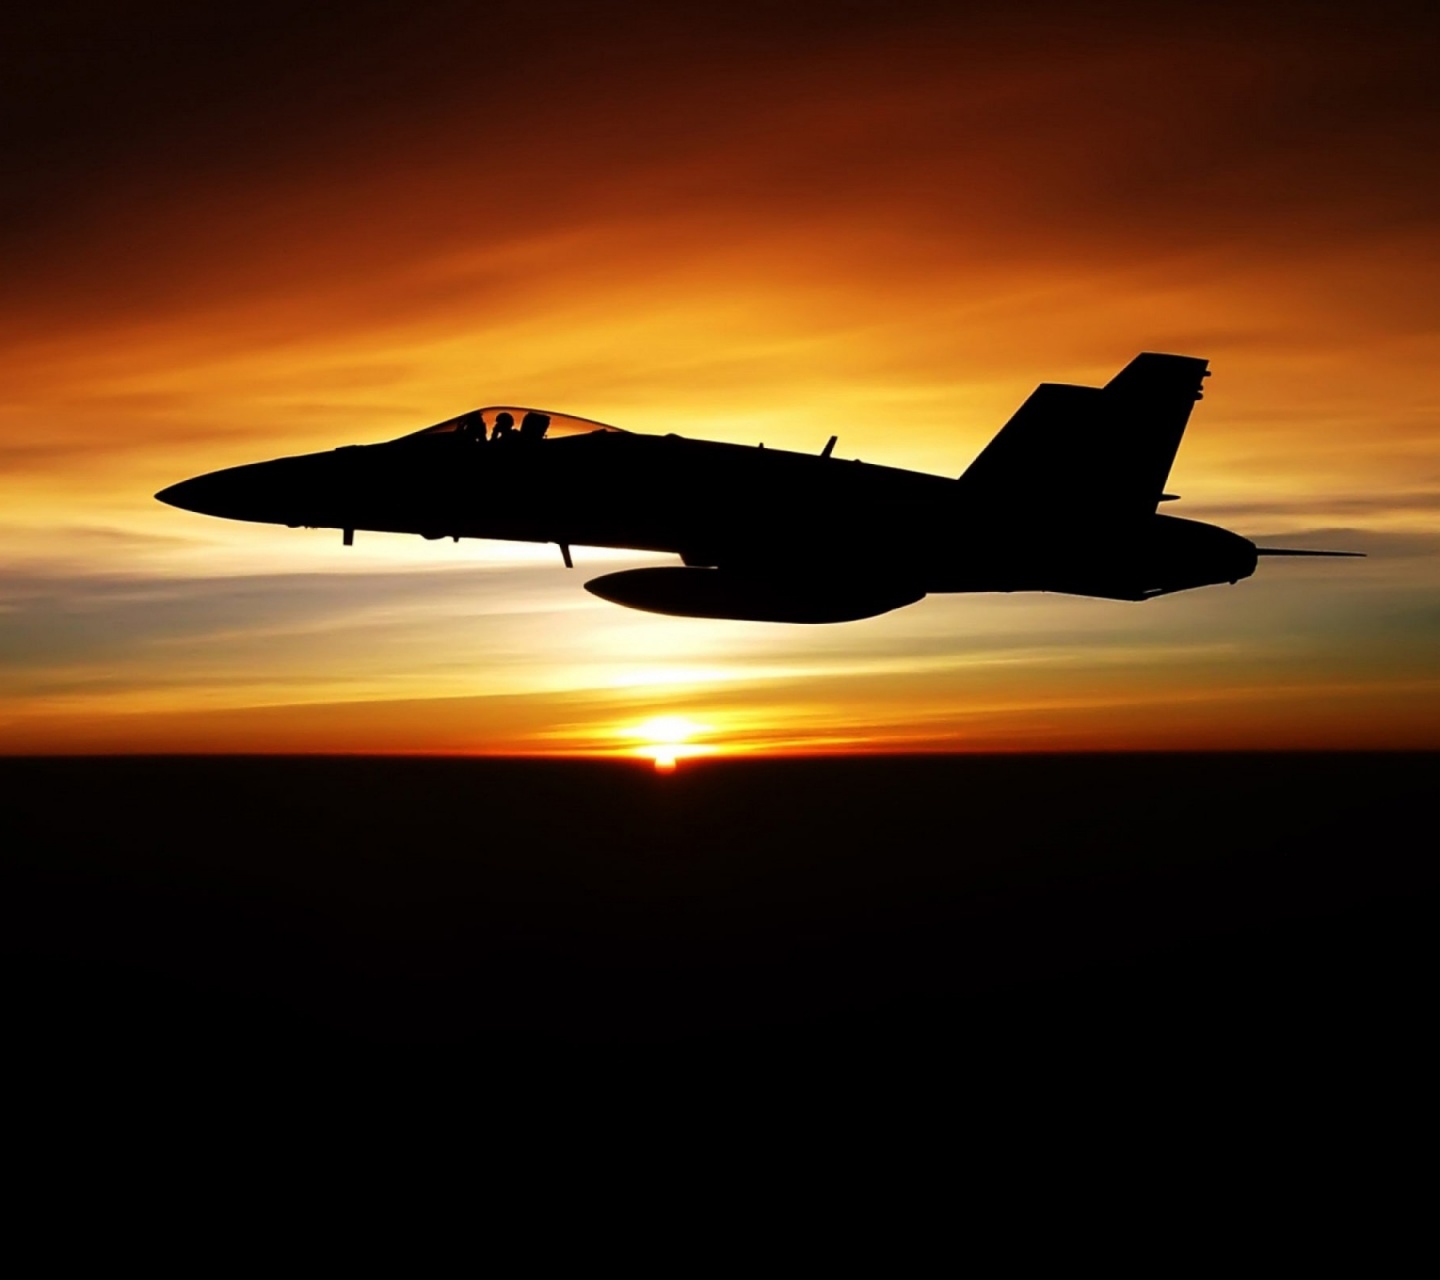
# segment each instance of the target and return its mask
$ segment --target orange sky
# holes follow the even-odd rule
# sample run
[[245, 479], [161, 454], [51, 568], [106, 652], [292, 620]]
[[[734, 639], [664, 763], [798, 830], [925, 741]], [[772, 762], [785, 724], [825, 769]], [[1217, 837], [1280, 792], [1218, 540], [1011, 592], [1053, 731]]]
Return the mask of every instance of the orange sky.
[[[647, 746], [647, 724], [715, 750], [1440, 746], [1440, 244], [1435, 17], [1418, 4], [1331, 9], [1222, 7], [1164, 20], [1137, 6], [978, 6], [739, 4], [703, 20], [635, 5], [247, 6], [243, 13], [166, 4], [7, 18], [18, 73], [6, 84], [0, 311], [0, 751], [318, 750], [631, 751]], [[1215, 371], [1171, 477], [1175, 510], [1275, 543], [1360, 548], [1368, 561], [1265, 563], [1252, 581], [1131, 605], [1047, 596], [941, 597], [875, 620], [823, 629], [666, 619], [615, 609], [581, 590], [586, 571], [644, 559], [580, 550], [570, 574], [552, 549], [363, 535], [347, 550], [336, 535], [218, 522], [155, 504], [155, 489], [218, 465], [393, 436], [484, 402], [533, 403], [630, 427], [813, 450], [838, 433], [840, 455], [957, 475], [1039, 380], [1101, 382], [1142, 348], [1207, 356]]]

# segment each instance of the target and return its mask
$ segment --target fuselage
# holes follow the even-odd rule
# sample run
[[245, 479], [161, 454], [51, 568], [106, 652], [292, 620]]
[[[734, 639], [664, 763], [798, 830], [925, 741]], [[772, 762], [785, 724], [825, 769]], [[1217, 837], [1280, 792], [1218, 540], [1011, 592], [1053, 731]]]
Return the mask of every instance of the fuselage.
[[890, 584], [908, 601], [933, 592], [1048, 590], [1131, 600], [1250, 576], [1256, 563], [1254, 543], [1216, 526], [1150, 513], [1119, 518], [1073, 506], [1050, 511], [982, 500], [955, 479], [830, 457], [683, 438], [598, 430], [555, 438], [487, 440], [458, 432], [416, 435], [381, 444], [354, 446], [227, 469], [181, 483], [158, 495], [171, 504], [219, 516], [287, 525], [416, 534], [429, 538], [486, 538], [675, 553], [687, 566], [716, 568], [751, 579], [777, 576], [831, 586]]

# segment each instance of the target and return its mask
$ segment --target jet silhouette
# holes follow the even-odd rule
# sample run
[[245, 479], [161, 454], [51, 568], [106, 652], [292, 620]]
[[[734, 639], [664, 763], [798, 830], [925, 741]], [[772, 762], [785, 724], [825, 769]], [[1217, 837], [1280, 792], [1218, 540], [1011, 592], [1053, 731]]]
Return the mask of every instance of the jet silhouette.
[[880, 615], [936, 593], [1046, 591], [1129, 601], [1250, 577], [1259, 557], [1356, 554], [1264, 548], [1219, 526], [1158, 514], [1169, 471], [1208, 369], [1204, 358], [1142, 352], [1103, 387], [1041, 384], [958, 479], [835, 458], [831, 439], [819, 455], [623, 431], [598, 422], [509, 405], [475, 410], [389, 442], [266, 461], [205, 474], [164, 489], [155, 497], [179, 508], [231, 519], [341, 529], [347, 546], [357, 530], [557, 543], [567, 568], [575, 545], [675, 553], [683, 564], [607, 573], [584, 584], [596, 596], [629, 607], [669, 615], [800, 623], [835, 623]]

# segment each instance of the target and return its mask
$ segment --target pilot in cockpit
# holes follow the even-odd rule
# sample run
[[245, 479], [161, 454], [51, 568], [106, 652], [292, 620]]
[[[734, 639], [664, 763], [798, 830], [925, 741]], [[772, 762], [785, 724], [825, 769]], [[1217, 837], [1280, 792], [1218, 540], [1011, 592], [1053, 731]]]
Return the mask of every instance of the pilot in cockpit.
[[514, 425], [514, 418], [509, 412], [502, 412], [497, 415], [494, 429], [491, 438], [492, 442], [498, 441], [511, 435]]

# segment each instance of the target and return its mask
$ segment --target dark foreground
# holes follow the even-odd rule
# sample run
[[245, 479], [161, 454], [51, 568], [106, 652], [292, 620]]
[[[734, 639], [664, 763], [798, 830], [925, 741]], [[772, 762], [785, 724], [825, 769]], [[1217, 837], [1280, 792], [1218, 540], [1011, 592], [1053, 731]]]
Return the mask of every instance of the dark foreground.
[[24, 760], [0, 761], [0, 916], [9, 1054], [116, 1062], [219, 1052], [232, 1061], [348, 1051], [491, 1062], [616, 1060], [635, 1051], [797, 1059], [813, 1051], [845, 1064], [913, 1061], [943, 1067], [1023, 1059], [1066, 1065], [1142, 1060], [1161, 1070], [1198, 1063], [1358, 1064], [1372, 1079], [1412, 1070], [1433, 1014], [1434, 810], [1440, 761], [1436, 755], [845, 758], [688, 764], [669, 777], [632, 764], [538, 761], [273, 758]]

